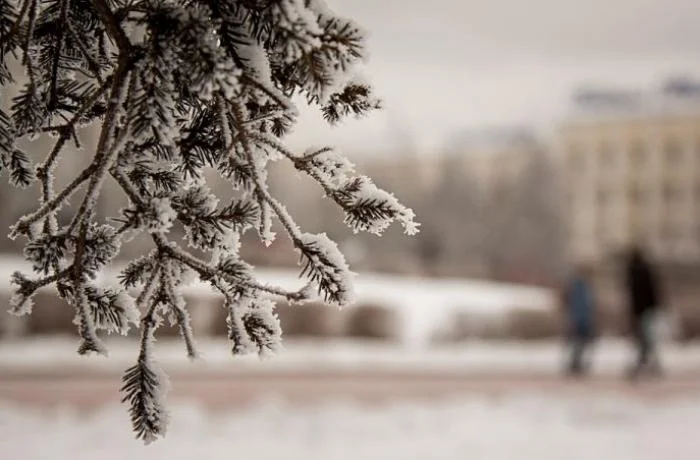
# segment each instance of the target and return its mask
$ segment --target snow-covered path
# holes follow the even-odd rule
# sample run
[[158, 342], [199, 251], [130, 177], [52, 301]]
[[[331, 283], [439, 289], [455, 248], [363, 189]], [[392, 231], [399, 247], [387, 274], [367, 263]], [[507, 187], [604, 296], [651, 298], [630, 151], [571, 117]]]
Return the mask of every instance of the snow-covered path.
[[[156, 344], [154, 355], [167, 371], [188, 373], [211, 372], [236, 375], [288, 371], [294, 372], [327, 370], [360, 371], [385, 370], [446, 373], [471, 376], [481, 374], [525, 374], [557, 375], [566, 357], [566, 350], [560, 341], [532, 342], [467, 342], [450, 346], [436, 347], [415, 350], [395, 344], [369, 341], [329, 340], [285, 341], [283, 350], [268, 359], [260, 360], [254, 355], [232, 357], [228, 340], [203, 338], [197, 341], [201, 359], [192, 363], [186, 358], [183, 343], [179, 339], [159, 340]], [[0, 373], [35, 371], [48, 372], [95, 372], [119, 374], [134, 363], [138, 350], [134, 341], [108, 337], [106, 341], [110, 354], [108, 358], [97, 356], [83, 357], [76, 353], [78, 339], [74, 336], [51, 338], [34, 338], [26, 340], [0, 341]], [[634, 357], [634, 350], [626, 340], [600, 340], [592, 351], [594, 373], [618, 376]], [[660, 348], [663, 360], [669, 372], [700, 373], [700, 344], [663, 343]]]
[[[557, 375], [523, 374], [481, 375], [469, 376], [450, 373], [434, 373], [383, 371], [307, 371], [295, 372], [286, 370], [278, 373], [246, 374], [188, 373], [171, 375], [171, 388], [167, 400], [176, 403], [196, 401], [201, 406], [217, 410], [230, 410], [249, 406], [258, 401], [271, 398], [288, 403], [307, 406], [340, 399], [375, 404], [402, 401], [437, 401], [457, 397], [487, 397], [500, 398], [523, 394], [537, 394], [566, 396], [615, 395], [651, 402], [700, 395], [700, 374], [676, 374], [660, 380], [651, 380], [633, 384], [619, 377], [599, 376], [577, 381], [563, 378]], [[52, 374], [0, 374], [0, 400], [30, 407], [50, 408], [65, 405], [88, 411], [119, 402], [120, 376], [108, 374], [51, 375]]]
[[289, 343], [286, 350], [270, 360], [232, 359], [226, 341], [200, 342], [206, 361], [188, 364], [179, 342], [158, 342], [157, 357], [173, 377], [171, 431], [166, 439], [146, 448], [132, 439], [126, 408], [117, 404], [120, 372], [134, 361], [134, 343], [114, 340], [110, 359], [76, 357], [73, 338], [31, 342], [0, 342], [0, 459], [45, 460], [170, 460], [199, 458], [209, 460], [237, 458], [300, 460], [464, 460], [562, 460], [613, 459], [617, 460], [700, 459], [700, 438], [696, 433], [700, 420], [700, 347], [665, 345], [663, 352], [670, 376], [666, 380], [633, 386], [620, 379], [620, 373], [631, 356], [629, 347], [623, 342], [605, 342], [596, 351], [596, 372], [593, 380], [582, 383], [560, 379], [561, 345], [556, 343], [466, 344], [462, 347], [412, 351], [400, 347], [366, 343]]
[[696, 435], [700, 420], [700, 397], [651, 402], [617, 396], [564, 397], [524, 394], [497, 399], [481, 397], [456, 399], [430, 403], [395, 403], [378, 406], [366, 406], [337, 402], [311, 407], [292, 407], [270, 402], [237, 412], [209, 413], [193, 405], [175, 405], [167, 438], [146, 447], [132, 438], [126, 413], [122, 407], [109, 407], [81, 416], [70, 410], [42, 412], [0, 404], [0, 457], [28, 460], [165, 460], [197, 458], [211, 460], [238, 458], [301, 460], [464, 460], [562, 460], [614, 459], [619, 460], [696, 460], [700, 454], [700, 438]]

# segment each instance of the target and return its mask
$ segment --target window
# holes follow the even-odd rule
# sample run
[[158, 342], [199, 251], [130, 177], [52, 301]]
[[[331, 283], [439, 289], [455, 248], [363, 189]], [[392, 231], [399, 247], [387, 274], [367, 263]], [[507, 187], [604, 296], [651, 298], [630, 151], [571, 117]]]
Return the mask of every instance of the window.
[[647, 222], [643, 213], [635, 213], [630, 216], [629, 225], [629, 235], [634, 239], [646, 239], [649, 235], [649, 230]]
[[630, 168], [640, 169], [646, 166], [649, 160], [648, 155], [648, 151], [644, 143], [640, 140], [636, 140], [631, 143], [629, 153], [629, 157], [628, 159]]
[[615, 163], [614, 152], [609, 143], [605, 142], [602, 142], [599, 147], [599, 167], [603, 170], [614, 166]]
[[682, 197], [681, 191], [677, 185], [672, 183], [666, 183], [663, 187], [663, 194], [664, 200], [668, 204], [680, 200]]
[[664, 145], [664, 154], [666, 159], [666, 163], [670, 165], [675, 166], [682, 162], [682, 146], [678, 140], [673, 138], [667, 138]]
[[605, 215], [599, 215], [597, 221], [596, 220], [594, 239], [599, 243], [597, 244], [602, 244], [606, 242], [608, 234], [607, 233], [607, 221]]
[[641, 186], [641, 185], [635, 182], [630, 186], [629, 193], [629, 203], [632, 205], [641, 205], [645, 203], [647, 199], [647, 194], [645, 190]]
[[672, 242], [677, 239], [679, 233], [677, 229], [668, 217], [661, 223], [661, 236], [662, 240], [666, 243]]

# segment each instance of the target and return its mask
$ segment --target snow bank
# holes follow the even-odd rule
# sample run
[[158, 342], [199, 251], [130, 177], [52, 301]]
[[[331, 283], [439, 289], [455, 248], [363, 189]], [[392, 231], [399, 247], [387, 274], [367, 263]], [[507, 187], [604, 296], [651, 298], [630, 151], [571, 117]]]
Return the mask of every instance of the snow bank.
[[213, 414], [192, 405], [174, 405], [171, 429], [166, 438], [147, 447], [134, 440], [123, 407], [111, 407], [83, 416], [66, 409], [43, 412], [0, 404], [0, 452], [3, 458], [20, 458], [24, 460], [141, 460], [200, 458], [210, 460], [237, 458], [304, 460], [418, 460], [435, 459], [506, 460], [517, 459], [540, 460], [589, 460], [595, 458], [622, 460], [656, 460], [662, 458], [677, 460], [695, 460], [700, 450], [700, 440], [696, 433], [700, 420], [700, 398], [647, 403], [636, 400], [595, 396], [555, 397], [538, 393], [497, 399], [476, 398], [440, 401], [436, 403], [396, 403], [372, 407], [336, 402], [317, 407], [290, 407], [271, 402], [258, 404], [245, 411]]
[[[370, 273], [360, 273], [354, 279], [356, 304], [373, 304], [393, 309], [398, 313], [401, 340], [406, 344], [421, 348], [428, 342], [432, 333], [450, 321], [453, 312], [461, 311], [476, 315], [500, 317], [515, 309], [547, 310], [555, 306], [555, 296], [550, 290], [533, 287], [467, 279], [431, 279]], [[290, 289], [297, 289], [303, 285], [296, 271], [289, 270], [255, 270], [261, 281]], [[20, 259], [3, 259], [0, 263], [0, 291], [7, 289], [12, 272], [16, 270], [31, 272], [29, 264]], [[217, 294], [208, 286], [201, 283], [186, 287], [186, 293], [212, 297]], [[98, 282], [115, 283], [117, 272], [105, 273]]]

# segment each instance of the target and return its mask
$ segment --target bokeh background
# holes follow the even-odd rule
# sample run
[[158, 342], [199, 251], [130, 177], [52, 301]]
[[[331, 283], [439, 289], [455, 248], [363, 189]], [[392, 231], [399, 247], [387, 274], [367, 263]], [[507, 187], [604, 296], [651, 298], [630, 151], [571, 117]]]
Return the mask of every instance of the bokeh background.
[[[692, 430], [700, 423], [700, 157], [700, 5], [695, 0], [532, 0], [452, 1], [382, 0], [328, 0], [329, 5], [362, 23], [369, 31], [370, 60], [361, 71], [384, 99], [384, 110], [334, 128], [325, 126], [320, 114], [302, 108], [300, 124], [287, 141], [295, 149], [331, 144], [343, 151], [364, 172], [414, 210], [422, 224], [420, 235], [408, 238], [396, 227], [382, 237], [354, 234], [342, 224], [342, 215], [314, 184], [280, 163], [269, 174], [274, 190], [305, 230], [328, 233], [341, 247], [356, 274], [358, 303], [342, 311], [319, 303], [277, 306], [285, 335], [285, 349], [269, 360], [231, 357], [221, 300], [205, 287], [192, 286], [186, 294], [203, 359], [190, 363], [175, 329], [161, 329], [156, 354], [171, 378], [172, 432], [148, 449], [132, 439], [126, 408], [119, 406], [119, 375], [137, 358], [134, 337], [109, 337], [110, 358], [78, 358], [73, 312], [49, 290], [39, 293], [33, 315], [22, 319], [0, 314], [0, 458], [40, 459], [229, 457], [233, 455], [294, 459], [554, 458], [697, 459], [700, 443]], [[632, 242], [645, 245], [661, 273], [665, 297], [661, 352], [667, 373], [663, 379], [631, 384], [622, 377], [633, 357], [618, 255]], [[562, 376], [565, 357], [559, 291], [577, 261], [593, 265], [600, 333], [594, 348], [592, 376], [576, 382]], [[267, 249], [251, 234], [243, 240], [242, 254], [258, 268], [262, 280], [291, 287], [299, 285], [297, 257], [281, 231], [278, 240]], [[6, 228], [35, 206], [36, 190], [13, 191], [0, 184], [0, 228]], [[7, 304], [10, 273], [28, 267], [21, 259], [22, 242], [0, 238], [0, 303]], [[122, 195], [108, 191], [100, 197], [101, 214], [112, 217], [125, 202]], [[59, 184], [80, 168], [89, 152], [80, 151], [58, 171]], [[137, 239], [122, 254], [125, 260], [148, 249]], [[40, 138], [31, 143], [36, 153], [44, 152], [52, 140]], [[116, 271], [104, 274], [104, 283], [116, 282]], [[11, 95], [2, 94], [2, 105], [10, 105]], [[226, 197], [226, 183], [214, 185]]]

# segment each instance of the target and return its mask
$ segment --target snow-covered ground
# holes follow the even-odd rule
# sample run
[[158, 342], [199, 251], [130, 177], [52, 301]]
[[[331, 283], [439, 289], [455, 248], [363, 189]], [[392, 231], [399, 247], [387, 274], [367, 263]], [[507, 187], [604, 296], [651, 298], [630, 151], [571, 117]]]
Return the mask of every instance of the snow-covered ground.
[[193, 405], [177, 405], [173, 408], [171, 428], [166, 438], [146, 447], [133, 438], [124, 407], [108, 407], [92, 413], [79, 415], [69, 410], [36, 411], [0, 403], [0, 458], [30, 460], [136, 460], [217, 459], [352, 460], [514, 460], [585, 460], [598, 459], [631, 460], [696, 460], [700, 454], [700, 438], [696, 435], [700, 420], [700, 398], [648, 402], [609, 396], [564, 397], [531, 394], [494, 399], [482, 397], [427, 403], [394, 403], [378, 406], [362, 406], [340, 402], [314, 407], [292, 407], [273, 402], [263, 403], [239, 412], [208, 413]]
[[[186, 358], [183, 343], [179, 339], [160, 340], [156, 343], [155, 356], [168, 372], [211, 371], [218, 373], [263, 373], [267, 371], [342, 370], [346, 371], [399, 370], [460, 374], [488, 373], [501, 374], [526, 373], [554, 374], [560, 371], [566, 351], [560, 342], [469, 342], [459, 345], [415, 350], [388, 344], [354, 341], [321, 341], [285, 342], [285, 348], [271, 358], [260, 361], [256, 356], [232, 357], [227, 340], [199, 340], [198, 345], [202, 358], [192, 363]], [[106, 340], [111, 355], [107, 358], [99, 356], [83, 357], [76, 354], [78, 340], [74, 336], [50, 339], [32, 339], [17, 341], [0, 341], [0, 372], [13, 370], [18, 371], [36, 370], [47, 372], [65, 369], [110, 372], [119, 372], [133, 364], [138, 352], [136, 342], [120, 339]], [[604, 374], [619, 374], [631, 360], [634, 352], [629, 343], [618, 340], [606, 340], [598, 342], [593, 350], [593, 371]], [[700, 372], [700, 344], [682, 346], [674, 343], [663, 343], [660, 350], [669, 373]]]

